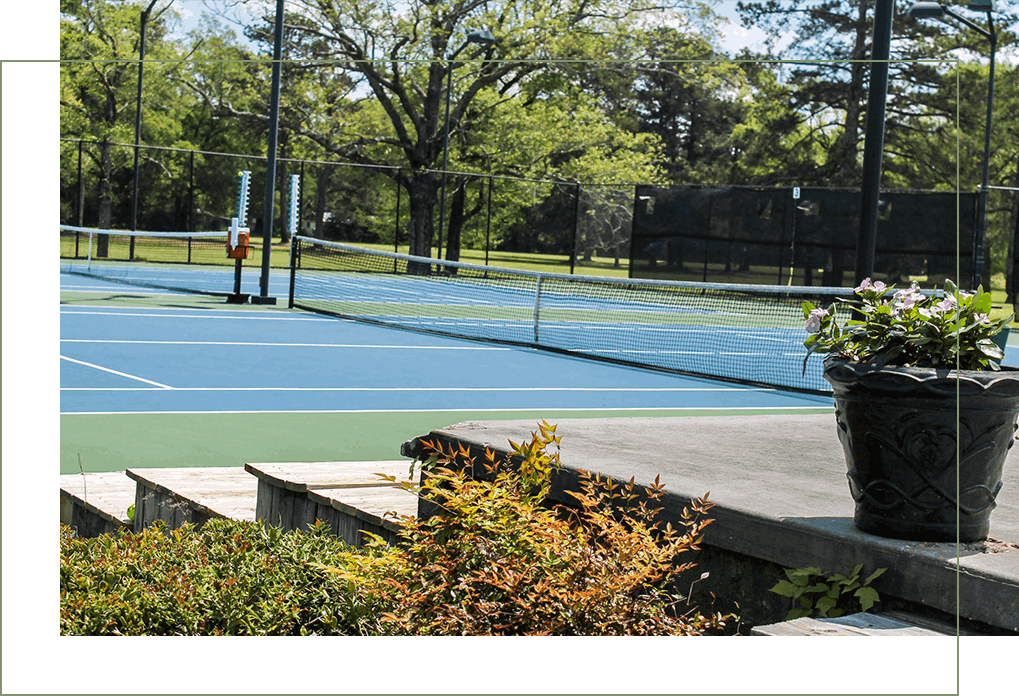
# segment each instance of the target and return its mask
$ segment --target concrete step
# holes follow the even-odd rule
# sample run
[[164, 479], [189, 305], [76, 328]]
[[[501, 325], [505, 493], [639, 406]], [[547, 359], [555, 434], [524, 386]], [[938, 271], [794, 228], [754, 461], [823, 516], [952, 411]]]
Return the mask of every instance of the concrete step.
[[[61, 521], [76, 527], [80, 536], [96, 536], [124, 528], [141, 530], [162, 519], [171, 529], [190, 523], [199, 527], [210, 519], [223, 518], [245, 521], [263, 520], [287, 530], [305, 529], [319, 519], [327, 522], [335, 533], [354, 546], [362, 546], [369, 531], [395, 543], [399, 528], [398, 518], [417, 515], [417, 498], [379, 475], [392, 476], [398, 481], [410, 481], [410, 462], [406, 460], [372, 462], [248, 463], [243, 469], [232, 467], [149, 468], [61, 477]], [[134, 523], [126, 516], [129, 506], [135, 505]]]

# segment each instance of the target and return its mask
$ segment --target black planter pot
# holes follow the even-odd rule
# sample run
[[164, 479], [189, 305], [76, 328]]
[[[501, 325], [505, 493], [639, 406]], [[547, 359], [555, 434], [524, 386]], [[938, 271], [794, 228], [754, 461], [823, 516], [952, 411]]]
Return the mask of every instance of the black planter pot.
[[978, 541], [987, 537], [1007, 451], [1014, 445], [1019, 409], [1019, 370], [1004, 368], [1000, 371], [952, 371], [927, 368], [879, 367], [830, 359], [825, 364], [824, 376], [834, 387], [838, 433], [846, 457], [850, 490], [856, 504], [854, 523], [858, 529], [877, 535], [900, 539], [936, 541]]

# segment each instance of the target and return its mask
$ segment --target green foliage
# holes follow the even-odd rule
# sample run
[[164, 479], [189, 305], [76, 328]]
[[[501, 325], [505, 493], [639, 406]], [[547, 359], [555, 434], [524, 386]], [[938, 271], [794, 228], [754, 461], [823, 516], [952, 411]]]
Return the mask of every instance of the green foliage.
[[826, 577], [818, 567], [784, 570], [788, 579], [780, 581], [768, 591], [793, 599], [793, 607], [786, 616], [786, 620], [809, 616], [832, 619], [857, 610], [867, 611], [880, 600], [878, 593], [869, 585], [888, 569], [881, 567], [861, 582], [859, 578], [863, 567], [860, 563], [852, 568], [848, 575], [836, 574]]
[[355, 605], [343, 588], [308, 564], [338, 558], [348, 547], [330, 533], [326, 525], [318, 525], [306, 533], [288, 533], [258, 524], [212, 519], [200, 531], [188, 526], [170, 532], [161, 522], [139, 534], [129, 532], [86, 539], [76, 537], [66, 525], [61, 528], [60, 617], [61, 635], [270, 635], [359, 634], [366, 625], [363, 603]]
[[973, 370], [998, 370], [1004, 352], [993, 340], [1011, 321], [1012, 317], [991, 321], [992, 297], [980, 288], [973, 294], [961, 292], [951, 280], [946, 281], [943, 293], [924, 296], [914, 281], [910, 288], [893, 293], [894, 287], [868, 278], [855, 290], [860, 301], [841, 300], [861, 317], [850, 319], [841, 328], [836, 321], [837, 308], [834, 302], [828, 309], [819, 309], [809, 302], [803, 303], [803, 312], [809, 337], [803, 342], [809, 353], [830, 353], [849, 361], [881, 365], [954, 368]]
[[683, 512], [682, 532], [656, 520], [663, 489], [656, 480], [643, 496], [633, 481], [623, 485], [589, 474], [582, 474], [575, 507], [545, 505], [560, 464], [555, 428], [543, 422], [529, 442], [511, 443], [516, 466], [498, 461], [490, 450], [479, 466], [467, 450], [427, 443], [426, 477], [420, 487], [407, 485], [435, 507], [436, 513], [423, 519], [405, 520], [404, 545], [387, 554], [380, 539], [372, 542], [370, 554], [346, 553], [342, 564], [326, 569], [348, 581], [361, 602], [382, 609], [377, 630], [399, 635], [689, 635], [724, 626], [724, 616], [707, 617], [686, 606], [669, 588], [671, 578], [695, 564], [677, 558], [697, 548], [707, 521], [700, 516], [713, 506], [704, 498]]

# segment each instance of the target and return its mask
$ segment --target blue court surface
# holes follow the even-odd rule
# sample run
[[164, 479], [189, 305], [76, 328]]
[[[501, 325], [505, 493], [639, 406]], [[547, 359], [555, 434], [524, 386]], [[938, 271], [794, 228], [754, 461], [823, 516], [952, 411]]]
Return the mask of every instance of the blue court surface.
[[[279, 305], [228, 305], [223, 298], [175, 293], [62, 273], [60, 319], [60, 472], [119, 471], [128, 468], [198, 466], [243, 466], [246, 462], [367, 461], [399, 458], [402, 442], [465, 421], [522, 420], [535, 422], [597, 417], [832, 413], [833, 398], [736, 384], [619, 365], [530, 348], [446, 337], [286, 309], [286, 273], [273, 273], [270, 288]], [[1008, 347], [1006, 364], [1019, 365], [1016, 347]], [[257, 277], [253, 273], [244, 291], [257, 293]]]
[[[693, 378], [565, 356], [544, 351], [421, 334], [296, 311], [222, 307], [217, 308], [121, 306], [103, 302], [90, 307], [85, 300], [61, 307], [61, 413], [182, 413], [462, 411], [560, 409], [601, 411], [659, 409], [777, 409], [831, 407], [831, 399]], [[61, 273], [61, 290], [87, 293], [135, 295], [140, 291], [127, 285]]]

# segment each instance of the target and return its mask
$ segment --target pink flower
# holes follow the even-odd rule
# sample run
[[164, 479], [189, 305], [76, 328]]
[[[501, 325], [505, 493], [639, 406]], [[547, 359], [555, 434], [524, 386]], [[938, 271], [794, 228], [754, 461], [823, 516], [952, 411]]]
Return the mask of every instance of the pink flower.
[[806, 323], [805, 330], [809, 333], [818, 333], [821, 329], [823, 317], [829, 316], [829, 313], [826, 309], [816, 308], [811, 310]]
[[863, 280], [860, 286], [854, 289], [857, 294], [861, 293], [867, 290], [872, 290], [877, 293], [884, 293], [887, 289], [887, 285], [881, 281], [874, 281], [873, 283], [869, 277]]
[[954, 298], [950, 296], [947, 296], [932, 308], [938, 312], [945, 313], [955, 310], [956, 304]]
[[895, 313], [913, 308], [919, 302], [924, 300], [925, 296], [918, 291], [919, 285], [914, 281], [910, 288], [903, 289], [896, 292], [893, 297], [894, 309]]

